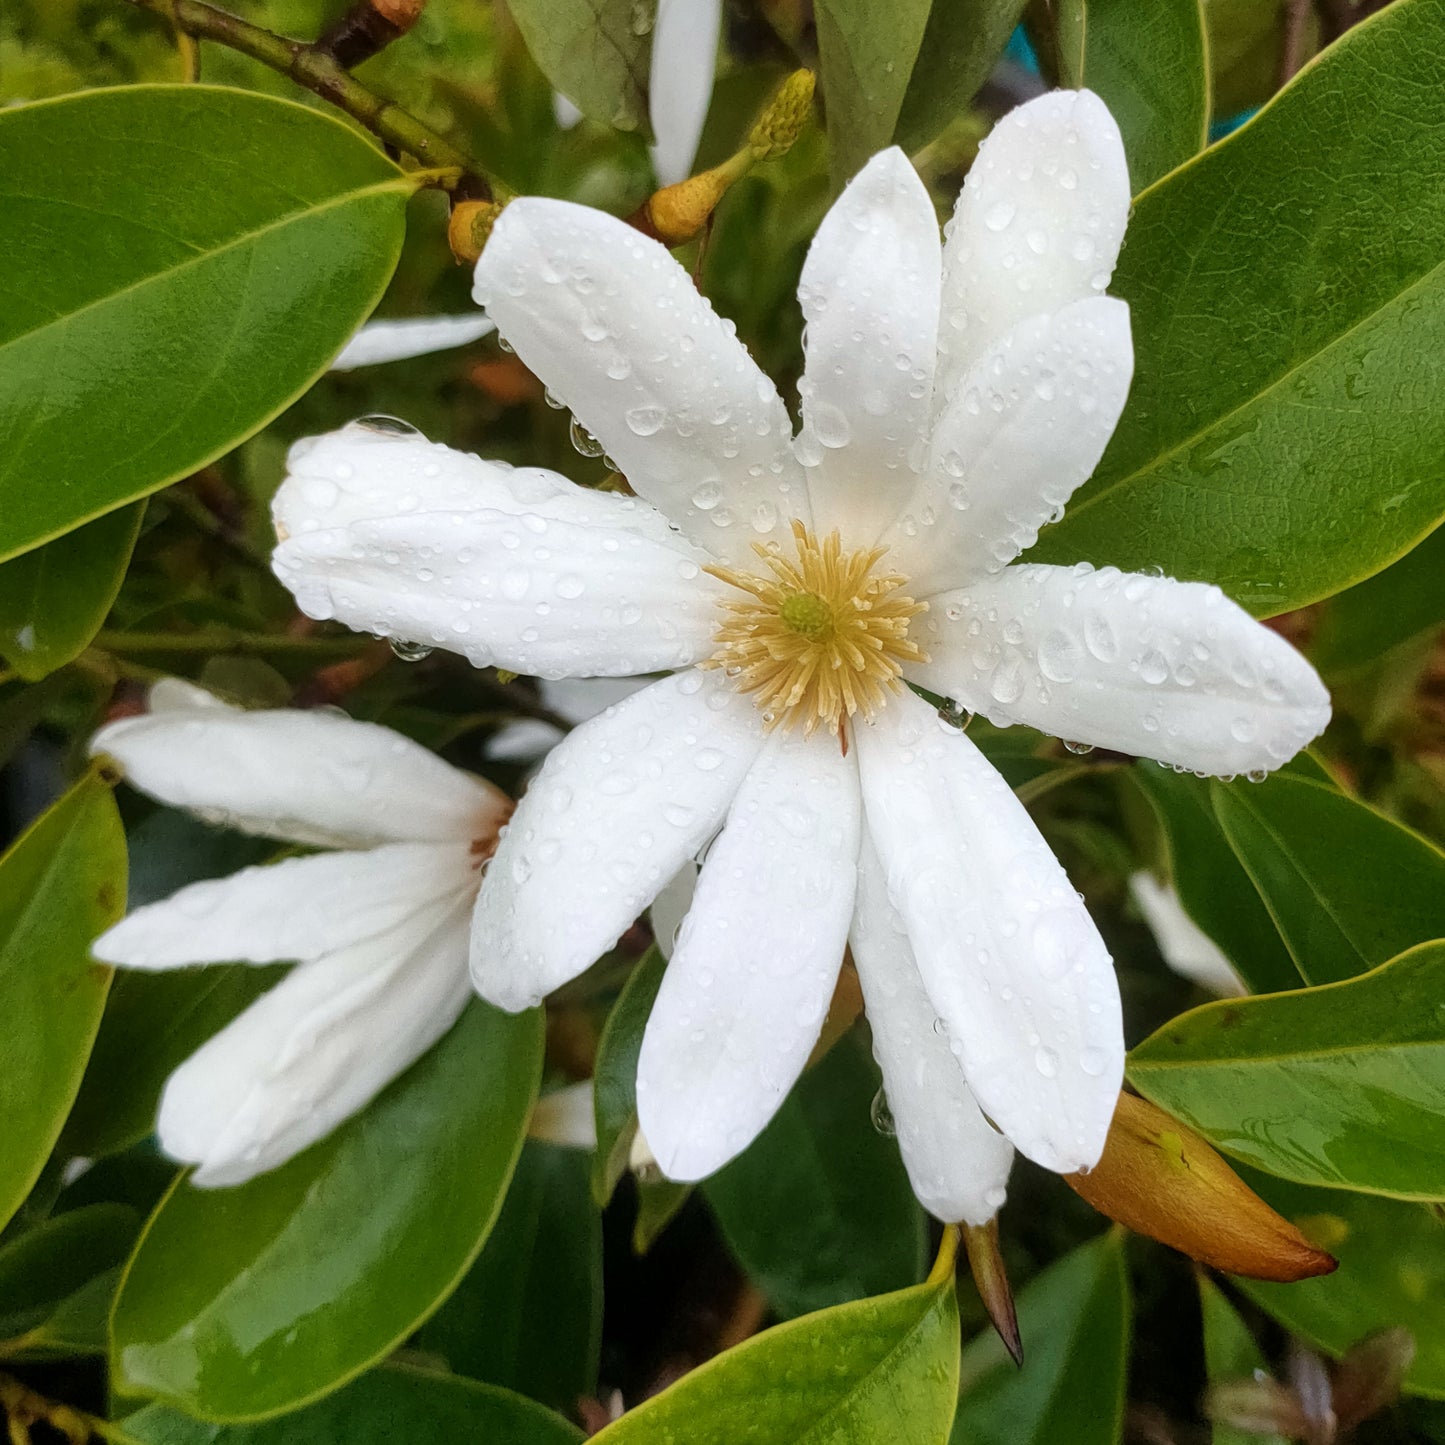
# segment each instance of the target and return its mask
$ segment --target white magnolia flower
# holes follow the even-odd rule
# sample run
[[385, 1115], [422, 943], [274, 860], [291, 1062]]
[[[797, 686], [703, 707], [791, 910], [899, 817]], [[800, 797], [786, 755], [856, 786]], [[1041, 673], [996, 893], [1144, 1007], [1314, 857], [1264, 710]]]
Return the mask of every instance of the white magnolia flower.
[[1148, 871], [1138, 871], [1129, 878], [1130, 892], [1155, 939], [1165, 963], [1175, 972], [1210, 992], [1223, 997], [1245, 995], [1248, 989], [1231, 963], [1210, 937], [1187, 915], [1175, 890], [1159, 882]]
[[333, 850], [243, 870], [229, 878], [189, 885], [167, 899], [138, 909], [94, 943], [96, 958], [132, 968], [159, 970], [204, 963], [296, 961], [299, 966], [179, 1066], [165, 1085], [157, 1128], [165, 1152], [197, 1167], [191, 1181], [202, 1186], [234, 1185], [285, 1162], [361, 1108], [451, 1027], [469, 997], [468, 940], [481, 867], [512, 805], [505, 795], [386, 728], [327, 712], [241, 711], [190, 685], [170, 682], [153, 689], [150, 713], [113, 722], [95, 734], [90, 751], [115, 759], [132, 785], [164, 803], [245, 832]]
[[1105, 944], [1025, 809], [975, 746], [902, 682], [914, 682], [994, 718], [1212, 773], [1274, 768], [1325, 726], [1329, 700], [1306, 661], [1208, 585], [1013, 561], [1093, 469], [1122, 409], [1133, 365], [1126, 305], [1103, 295], [1125, 227], [1130, 190], [1117, 127], [1093, 94], [1057, 92], [1006, 116], [980, 151], [941, 247], [930, 197], [899, 150], [875, 156], [826, 216], [808, 255], [800, 293], [807, 325], [800, 434], [771, 383], [665, 249], [605, 215], [555, 200], [518, 199], [503, 213], [477, 269], [477, 295], [517, 352], [607, 448], [639, 496], [627, 499], [356, 427], [297, 446], [278, 503], [277, 571], [309, 614], [460, 650], [476, 662], [549, 677], [679, 670], [576, 729], [551, 752], [502, 838], [478, 901], [474, 978], [484, 997], [524, 1008], [588, 966], [712, 838], [643, 1043], [638, 1080], [640, 1123], [666, 1174], [698, 1179], [731, 1158], [763, 1128], [805, 1064], [851, 941], [903, 1154], [920, 1199], [942, 1218], [986, 1221], [1001, 1203], [1013, 1145], [1048, 1168], [1070, 1172], [1097, 1161], [1121, 1083], [1123, 1047], [1118, 990]]

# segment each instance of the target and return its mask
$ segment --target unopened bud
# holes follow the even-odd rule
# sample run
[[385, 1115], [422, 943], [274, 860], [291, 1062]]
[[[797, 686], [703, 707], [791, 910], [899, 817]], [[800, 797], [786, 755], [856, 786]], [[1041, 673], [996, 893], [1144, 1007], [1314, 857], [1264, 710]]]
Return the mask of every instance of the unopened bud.
[[681, 246], [700, 232], [729, 188], [746, 170], [751, 162], [750, 153], [744, 150], [722, 165], [655, 192], [632, 220], [669, 247]]
[[1063, 1176], [1067, 1185], [1101, 1212], [1133, 1230], [1164, 1243], [1213, 1268], [1250, 1278], [1290, 1282], [1333, 1272], [1338, 1262], [1310, 1243], [1300, 1231], [1257, 1196], [1207, 1142], [1149, 1101], [1128, 1093], [1121, 1093], [1102, 1157], [1090, 1172]]
[[458, 264], [473, 265], [478, 260], [504, 204], [493, 201], [461, 201], [453, 207], [448, 227], [448, 244]]
[[1023, 1364], [1023, 1350], [1013, 1295], [1000, 1248], [998, 1221], [996, 1216], [982, 1226], [961, 1226], [964, 1247], [977, 1290], [996, 1332], [1017, 1366]]
[[793, 146], [810, 116], [815, 85], [815, 73], [805, 68], [791, 73], [782, 83], [753, 127], [748, 139], [748, 146], [754, 159], [760, 161], [775, 159], [783, 155]]

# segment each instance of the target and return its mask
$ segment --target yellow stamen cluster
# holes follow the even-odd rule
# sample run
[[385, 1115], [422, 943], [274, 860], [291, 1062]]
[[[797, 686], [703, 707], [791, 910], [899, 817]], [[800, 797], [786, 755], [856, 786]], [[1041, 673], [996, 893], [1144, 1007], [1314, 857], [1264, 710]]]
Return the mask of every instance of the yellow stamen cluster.
[[753, 696], [768, 729], [801, 725], [809, 736], [822, 725], [841, 734], [845, 721], [859, 711], [870, 718], [900, 686], [902, 664], [927, 659], [907, 635], [910, 620], [928, 606], [898, 592], [907, 580], [902, 574], [873, 572], [887, 549], [880, 547], [844, 552], [837, 530], [820, 541], [801, 523], [792, 522], [797, 558], [789, 561], [776, 543], [753, 545], [769, 572], [757, 575], [715, 565], [707, 571], [747, 595], [723, 604], [726, 616], [715, 635], [720, 648], [701, 666], [723, 669], [741, 691]]

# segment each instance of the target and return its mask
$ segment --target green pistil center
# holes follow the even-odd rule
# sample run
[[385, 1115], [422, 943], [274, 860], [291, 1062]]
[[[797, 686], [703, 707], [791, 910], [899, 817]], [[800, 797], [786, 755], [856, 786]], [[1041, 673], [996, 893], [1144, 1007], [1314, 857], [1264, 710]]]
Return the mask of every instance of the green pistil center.
[[811, 641], [821, 641], [831, 636], [834, 630], [834, 621], [832, 608], [823, 598], [814, 593], [794, 593], [783, 601], [779, 610], [782, 620], [789, 630]]

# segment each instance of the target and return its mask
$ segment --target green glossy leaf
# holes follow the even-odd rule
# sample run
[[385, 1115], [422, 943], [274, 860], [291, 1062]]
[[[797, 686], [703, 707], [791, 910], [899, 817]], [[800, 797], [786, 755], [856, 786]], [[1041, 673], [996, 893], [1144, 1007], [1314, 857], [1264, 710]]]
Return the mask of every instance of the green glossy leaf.
[[126, 863], [124, 836], [110, 788], [93, 770], [33, 825], [0, 860], [0, 1019], [0, 1120], [4, 1121], [4, 1144], [0, 1151], [0, 1224], [11, 1217], [41, 1172], [76, 1093], [102, 1016], [111, 970], [90, 960], [89, 943], [119, 918], [124, 906]]
[[12, 1341], [37, 1331], [68, 1299], [100, 1276], [119, 1266], [129, 1252], [141, 1224], [141, 1215], [121, 1204], [98, 1204], [60, 1214], [43, 1222], [0, 1247], [0, 1341]]
[[552, 85], [592, 120], [624, 130], [636, 130], [651, 138], [648, 104], [651, 40], [658, 0], [511, 0], [509, 8], [535, 61]]
[[[1208, 1277], [1200, 1272], [1198, 1279], [1201, 1305], [1206, 1373], [1211, 1385], [1253, 1377], [1255, 1371], [1265, 1368], [1265, 1359], [1245, 1324], [1224, 1294]], [[1282, 1438], [1274, 1434], [1262, 1436], [1217, 1423], [1212, 1426], [1212, 1445], [1286, 1445]]]
[[582, 1432], [555, 1414], [512, 1392], [437, 1372], [389, 1364], [367, 1373], [336, 1394], [295, 1414], [265, 1422], [216, 1427], [155, 1404], [127, 1417], [112, 1439], [119, 1445], [344, 1445], [411, 1445], [415, 1442], [473, 1442], [477, 1445], [573, 1445], [583, 1439]]
[[536, 1094], [541, 1058], [541, 1020], [536, 1011], [512, 1017], [474, 1001], [451, 1032], [361, 1114], [281, 1168], [234, 1189], [199, 1190], [180, 1180], [151, 1218], [122, 1284], [114, 1316], [114, 1371], [123, 1393], [155, 1397], [216, 1421], [256, 1418], [300, 1406], [343, 1383], [394, 1348], [449, 1294], [481, 1248], [500, 1210]]
[[1337, 1356], [1367, 1334], [1396, 1325], [1410, 1329], [1418, 1350], [1406, 1380], [1406, 1390], [1445, 1399], [1445, 1224], [1427, 1207], [1376, 1196], [1321, 1189], [1245, 1171], [1248, 1184], [1316, 1243], [1336, 1256], [1340, 1266], [1334, 1274], [1293, 1284], [1270, 1284], [1240, 1279], [1238, 1286], [1288, 1329]]
[[104, 622], [124, 578], [144, 512], [144, 504], [135, 504], [100, 518], [67, 535], [0, 566], [0, 656], [24, 678], [35, 681], [71, 661], [84, 650]]
[[589, 1156], [583, 1151], [527, 1140], [500, 1215], [479, 1258], [446, 1303], [418, 1332], [416, 1347], [441, 1357], [454, 1373], [510, 1388], [560, 1409], [571, 1409], [579, 1397], [596, 1394], [602, 1318], [602, 1243], [600, 1218], [589, 1192]]
[[1312, 661], [1328, 675], [1377, 661], [1388, 650], [1445, 624], [1445, 527], [1439, 527], [1409, 553], [1384, 571], [1331, 599], [1310, 650]]
[[861, 1039], [854, 1032], [840, 1040], [817, 1065], [806, 1072], [760, 1137], [739, 1157], [701, 1187], [735, 1255], [781, 1317], [790, 1317], [915, 1283], [926, 1271], [926, 1221], [908, 1183], [895, 1142], [872, 1127], [869, 1109], [881, 1083]]
[[953, 1413], [958, 1369], [958, 1313], [951, 1268], [944, 1280], [845, 1305], [782, 1324], [713, 1359], [658, 1396], [644, 1402], [593, 1438], [601, 1445], [850, 1445], [943, 1445]]
[[1061, 0], [1056, 21], [1061, 84], [1072, 88], [1089, 87], [1107, 103], [1123, 134], [1132, 187], [1136, 193], [1197, 154], [1206, 145], [1210, 106], [1205, 31], [1201, 0], [1154, 0], [1143, 6], [1134, 0]]
[[1218, 945], [1255, 994], [1300, 987], [1303, 980], [1249, 876], [1235, 854], [1213, 811], [1209, 781], [1178, 774], [1151, 762], [1139, 762], [1129, 774], [1154, 808], [1166, 839], [1173, 883], [1186, 912]]
[[[1303, 72], [1255, 120], [1139, 196], [1111, 289], [1130, 303], [1137, 363], [1128, 408], [1095, 475], [1029, 555], [1031, 561], [1071, 564], [1083, 560], [1211, 580], [1259, 615], [1280, 612], [1341, 590], [1383, 568], [1435, 527], [1445, 509], [1445, 413], [1437, 403], [1445, 351], [1445, 191], [1420, 181], [1445, 167], [1445, 0], [1400, 0], [1353, 30]], [[1390, 104], [1380, 104], [1380, 76], [1389, 75]]]
[[953, 1445], [1109, 1445], [1118, 1445], [1122, 1435], [1131, 1305], [1121, 1234], [1115, 1230], [1073, 1251], [1030, 1282], [1016, 1301], [1026, 1364], [1017, 1368], [992, 1330], [981, 1335], [963, 1350], [959, 1408], [952, 1435]]
[[641, 1255], [648, 1253], [652, 1246], [690, 1198], [693, 1185], [669, 1180], [658, 1174], [653, 1177], [638, 1177], [636, 1182], [637, 1206], [632, 1235], [632, 1246], [635, 1253]]
[[636, 1077], [643, 1033], [667, 964], [660, 950], [654, 946], [638, 961], [613, 1006], [599, 1041], [594, 1067], [593, 1090], [597, 1145], [593, 1158], [591, 1186], [595, 1202], [606, 1205], [628, 1167], [629, 1154], [637, 1127], [636, 1102]]
[[1323, 987], [1206, 1005], [1175, 1019], [1136, 1047], [1129, 1056], [1128, 1077], [1139, 1091], [1233, 1156], [1289, 1179], [1424, 1200], [1445, 1197], [1445, 942], [1424, 944], [1363, 976]]
[[952, 122], [968, 113], [969, 105], [999, 59], [1023, 11], [1027, 0], [933, 0], [902, 104], [895, 135], [896, 142], [911, 152], [932, 140]]
[[0, 559], [25, 550], [198, 469], [260, 428], [310, 384], [379, 299], [399, 255], [407, 196], [416, 188], [378, 149], [346, 125], [314, 109], [248, 92], [189, 84], [97, 90], [0, 111], [0, 248], [6, 256], [5, 305], [0, 310]]
[[893, 138], [930, 15], [930, 0], [894, 0], [883, 6], [872, 0], [815, 0], [820, 77], [830, 146], [833, 183], [840, 187], [875, 153], [887, 147]]
[[1334, 787], [1282, 772], [1260, 784], [1215, 782], [1210, 788], [1216, 814], [1239, 859], [1254, 882], [1300, 970], [1308, 982], [1321, 983], [1352, 977], [1397, 955], [1418, 942], [1445, 936], [1445, 854], [1419, 835]]

